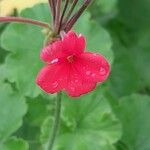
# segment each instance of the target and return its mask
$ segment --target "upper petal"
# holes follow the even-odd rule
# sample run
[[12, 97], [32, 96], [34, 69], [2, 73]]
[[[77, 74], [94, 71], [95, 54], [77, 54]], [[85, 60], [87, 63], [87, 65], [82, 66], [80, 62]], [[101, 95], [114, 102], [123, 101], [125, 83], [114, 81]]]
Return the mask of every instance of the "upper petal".
[[40, 57], [43, 61], [48, 62], [50, 63], [51, 61], [65, 57], [65, 55], [63, 53], [63, 46], [62, 41], [57, 41], [49, 45], [42, 49], [40, 56]]
[[81, 74], [85, 82], [101, 82], [107, 79], [108, 76], [110, 71], [110, 66], [108, 62], [102, 55], [94, 53], [89, 52], [85, 52], [87, 53], [83, 53], [80, 57], [79, 56], [75, 64], [76, 68], [78, 68], [78, 70]]
[[64, 37], [63, 41], [62, 39], [63, 47], [63, 52], [67, 54], [68, 55], [81, 55], [79, 54], [83, 53], [84, 50], [86, 45], [86, 41], [84, 37], [84, 35], [83, 37], [80, 33], [79, 37], [75, 32], [71, 31], [69, 31]]
[[50, 93], [54, 93], [58, 92], [63, 89], [67, 86], [67, 80], [68, 68], [66, 63], [62, 63], [64, 64], [53, 64], [45, 66], [39, 73], [36, 79], [36, 82], [45, 92]]
[[84, 36], [80, 35], [78, 36], [75, 32], [71, 31], [70, 31], [65, 35], [63, 40], [60, 40], [48, 45], [49, 46], [44, 47], [41, 52], [40, 57], [43, 61], [48, 62], [50, 63], [51, 61], [59, 59], [58, 60], [62, 59], [60, 60], [62, 60], [66, 58], [68, 56], [73, 55], [77, 55], [77, 56], [81, 54], [84, 51], [86, 43]]

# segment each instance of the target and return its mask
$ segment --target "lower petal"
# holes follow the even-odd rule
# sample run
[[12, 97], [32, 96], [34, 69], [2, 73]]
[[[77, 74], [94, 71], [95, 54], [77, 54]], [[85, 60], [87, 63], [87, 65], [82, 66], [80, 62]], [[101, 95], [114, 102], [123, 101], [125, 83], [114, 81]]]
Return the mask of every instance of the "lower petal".
[[63, 64], [53, 64], [45, 66], [39, 73], [36, 79], [36, 82], [45, 92], [53, 94], [54, 93], [58, 92], [64, 88], [65, 86], [66, 88], [67, 82], [67, 76], [68, 70], [66, 65], [65, 63]]
[[94, 53], [88, 52], [86, 52], [82, 54], [78, 59], [75, 64], [76, 67], [81, 74], [81, 75], [85, 82], [102, 82], [107, 79], [108, 76], [110, 72], [110, 66], [108, 62], [102, 55]]
[[94, 82], [85, 82], [83, 78], [82, 79], [82, 74], [80, 72], [79, 73], [77, 69], [74, 65], [70, 65], [69, 72], [70, 73], [68, 77], [68, 83], [66, 88], [65, 89], [66, 93], [67, 92], [69, 96], [74, 97], [78, 97], [91, 91], [95, 89], [96, 85], [96, 83]]

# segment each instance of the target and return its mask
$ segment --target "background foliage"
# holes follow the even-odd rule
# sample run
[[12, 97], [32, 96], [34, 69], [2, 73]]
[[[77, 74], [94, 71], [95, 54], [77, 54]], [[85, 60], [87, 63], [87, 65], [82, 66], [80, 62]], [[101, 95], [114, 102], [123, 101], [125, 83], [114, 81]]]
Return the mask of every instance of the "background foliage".
[[[80, 19], [75, 27], [76, 31], [85, 34], [88, 42], [87, 49], [102, 53], [108, 59], [111, 64], [111, 74], [108, 80], [103, 84], [97, 86], [96, 90], [78, 99], [74, 99], [68, 98], [64, 93], [63, 97], [60, 132], [57, 137], [54, 147], [55, 150], [150, 150], [150, 121], [149, 117], [150, 109], [150, 59], [150, 28], [150, 12], [149, 10], [150, 0], [100, 0], [95, 0], [84, 15]], [[51, 126], [53, 122], [55, 95], [48, 95], [42, 92], [35, 84], [35, 78], [40, 68], [44, 65], [39, 58], [39, 52], [43, 45], [44, 36], [41, 28], [29, 25], [10, 23], [12, 24], [0, 24], [0, 150], [46, 150], [51, 131]], [[4, 15], [13, 14], [14, 8], [18, 9], [18, 15], [43, 21], [49, 22], [50, 16], [47, 4], [38, 4], [34, 6], [35, 1], [33, 0], [29, 3], [24, 0], [17, 2], [2, 0], [0, 3], [0, 15]], [[24, 10], [20, 13], [22, 8], [33, 6]]]

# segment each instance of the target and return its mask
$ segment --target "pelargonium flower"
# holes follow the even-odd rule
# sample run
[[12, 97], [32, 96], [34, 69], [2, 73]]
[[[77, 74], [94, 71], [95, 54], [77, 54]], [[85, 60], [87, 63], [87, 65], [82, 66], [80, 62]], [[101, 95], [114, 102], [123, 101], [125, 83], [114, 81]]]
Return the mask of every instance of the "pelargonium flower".
[[67, 92], [69, 96], [76, 97], [89, 92], [93, 90], [98, 82], [102, 82], [107, 79], [108, 75], [109, 75], [110, 67], [108, 61], [101, 55], [96, 53], [88, 52], [85, 51], [86, 43], [85, 38], [82, 34], [78, 35], [74, 32], [73, 31], [69, 31], [64, 37], [63, 39], [55, 42], [49, 45], [42, 50], [40, 56], [43, 61], [46, 62], [46, 66], [40, 71], [37, 77], [36, 82], [45, 92], [50, 93], [52, 94], [60, 91], [63, 90]]

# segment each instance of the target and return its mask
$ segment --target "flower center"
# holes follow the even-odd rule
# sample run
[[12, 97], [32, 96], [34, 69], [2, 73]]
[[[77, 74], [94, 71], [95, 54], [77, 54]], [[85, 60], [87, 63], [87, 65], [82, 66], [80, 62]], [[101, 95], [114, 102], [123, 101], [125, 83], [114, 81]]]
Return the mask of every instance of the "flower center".
[[74, 60], [74, 56], [72, 55], [70, 56], [68, 56], [67, 59], [69, 63], [72, 63]]

